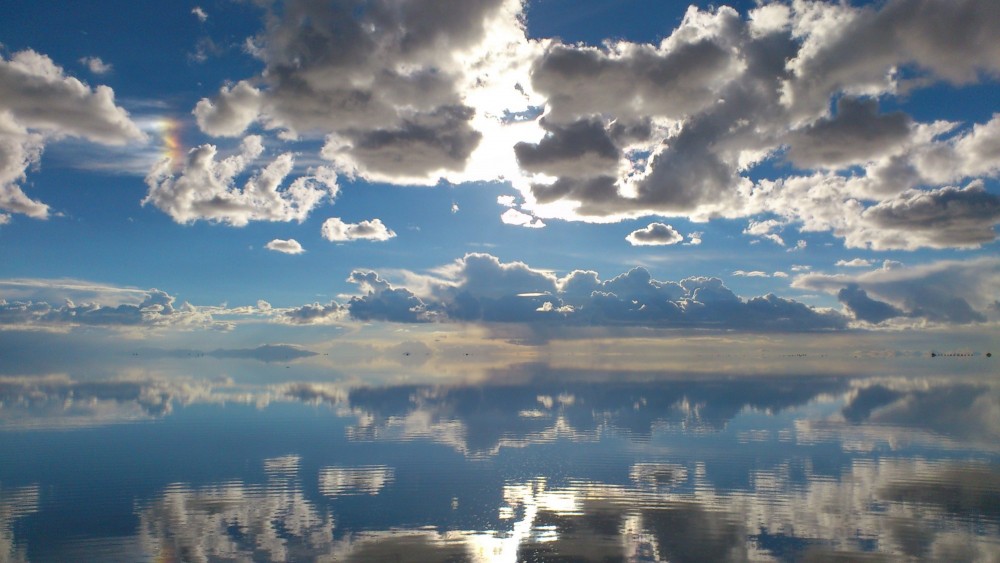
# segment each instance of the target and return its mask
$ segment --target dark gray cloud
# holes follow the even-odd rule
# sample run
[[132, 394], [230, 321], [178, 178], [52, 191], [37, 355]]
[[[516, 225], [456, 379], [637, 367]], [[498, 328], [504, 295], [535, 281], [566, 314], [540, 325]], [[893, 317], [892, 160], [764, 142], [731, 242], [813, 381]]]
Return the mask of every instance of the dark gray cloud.
[[986, 191], [981, 181], [975, 181], [964, 188], [948, 187], [931, 190], [909, 190], [892, 199], [884, 201], [866, 209], [862, 214], [862, 221], [872, 232], [871, 247], [875, 249], [894, 248], [916, 248], [922, 246], [937, 248], [962, 247], [977, 247], [996, 239], [996, 227], [1000, 222], [1000, 196]]
[[837, 292], [837, 299], [845, 305], [850, 312], [856, 319], [876, 324], [892, 318], [903, 316], [904, 312], [890, 304], [870, 298], [864, 290], [859, 288], [856, 284], [851, 284]]
[[788, 158], [795, 165], [804, 168], [838, 168], [872, 161], [885, 154], [891, 153], [910, 138], [912, 119], [901, 111], [882, 115], [878, 114], [878, 102], [873, 99], [858, 99], [845, 96], [838, 99], [836, 115], [827, 119], [822, 119], [790, 134], [785, 140], [789, 145]]
[[721, 89], [738, 71], [738, 60], [731, 48], [742, 27], [738, 14], [733, 9], [723, 8], [711, 22], [686, 19], [683, 31], [664, 41], [660, 46], [618, 43], [607, 49], [556, 43], [534, 63], [531, 76], [534, 89], [547, 96], [551, 118], [563, 122], [573, 121], [577, 116], [596, 115], [613, 115], [625, 118], [638, 118], [654, 115], [677, 118], [698, 112], [715, 103]]
[[615, 174], [620, 156], [620, 151], [609, 135], [600, 120], [584, 119], [565, 125], [551, 123], [543, 119], [540, 124], [548, 133], [538, 144], [518, 143], [513, 147], [518, 163], [522, 168], [531, 172], [540, 172], [564, 177], [591, 176], [603, 174]]
[[366, 294], [352, 297], [346, 306], [352, 318], [364, 321], [420, 322], [431, 321], [431, 314], [424, 302], [408, 289], [402, 288], [393, 288], [391, 284], [381, 278], [374, 272], [354, 271], [347, 280], [358, 285]]

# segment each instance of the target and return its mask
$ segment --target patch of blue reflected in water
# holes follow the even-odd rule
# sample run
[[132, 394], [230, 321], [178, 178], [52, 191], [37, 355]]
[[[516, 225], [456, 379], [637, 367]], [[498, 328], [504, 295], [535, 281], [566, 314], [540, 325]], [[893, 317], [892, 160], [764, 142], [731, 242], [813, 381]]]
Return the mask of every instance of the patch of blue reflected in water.
[[693, 561], [892, 560], [993, 561], [1000, 553], [1000, 387], [990, 378], [866, 378], [812, 377], [664, 379], [613, 374], [541, 372], [507, 385], [502, 373], [480, 385], [343, 386], [312, 382], [251, 387], [173, 380], [78, 382], [63, 378], [5, 380], [0, 390], [0, 561], [214, 561], [218, 560], [449, 561]]

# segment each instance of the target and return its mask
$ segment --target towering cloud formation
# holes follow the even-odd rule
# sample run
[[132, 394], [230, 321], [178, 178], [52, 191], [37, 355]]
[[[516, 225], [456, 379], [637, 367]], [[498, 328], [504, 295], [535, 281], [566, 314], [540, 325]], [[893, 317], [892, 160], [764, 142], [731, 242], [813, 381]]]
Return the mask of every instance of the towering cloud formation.
[[[322, 154], [342, 171], [373, 179], [420, 183], [435, 182], [440, 175], [461, 170], [484, 136], [474, 125], [478, 112], [490, 111], [488, 107], [473, 107], [473, 100], [493, 90], [500, 70], [517, 62], [517, 41], [525, 39], [517, 18], [521, 8], [519, 0], [463, 0], [398, 2], [393, 0], [320, 2], [293, 0], [267, 6], [267, 29], [253, 40], [253, 52], [267, 67], [260, 76], [221, 89], [216, 97], [200, 101], [194, 111], [201, 129], [212, 135], [237, 136], [253, 123], [284, 132], [284, 136], [327, 135], [327, 142]], [[508, 96], [517, 95], [513, 82], [504, 85]]]
[[906, 318], [923, 323], [963, 324], [981, 322], [996, 318], [1000, 301], [1000, 260], [992, 257], [966, 261], [946, 261], [910, 268], [896, 267], [879, 269], [855, 275], [832, 275], [812, 273], [799, 276], [793, 283], [793, 287], [824, 291], [836, 295], [856, 319], [875, 324], [898, 318]]
[[[679, 26], [655, 44], [616, 40], [598, 46], [565, 43], [557, 39], [529, 40], [522, 27], [523, 3], [518, 0], [318, 1], [263, 2], [267, 27], [251, 41], [251, 50], [266, 66], [260, 75], [222, 87], [214, 97], [202, 99], [193, 110], [202, 130], [214, 136], [240, 136], [251, 126], [277, 132], [279, 137], [325, 139], [321, 154], [340, 173], [375, 181], [428, 184], [447, 180], [500, 179], [511, 181], [523, 197], [504, 212], [504, 223], [541, 228], [546, 219], [613, 221], [626, 217], [749, 218], [756, 224], [832, 232], [849, 246], [874, 248], [973, 247], [996, 239], [996, 194], [947, 191], [954, 185], [973, 186], [1000, 173], [1000, 117], [975, 124], [919, 121], [901, 111], [881, 111], [882, 101], [942, 81], [961, 86], [1000, 74], [1000, 52], [992, 23], [1000, 18], [1000, 5], [991, 0], [896, 0], [864, 6], [807, 0], [759, 5], [743, 15], [731, 8], [688, 9]], [[756, 235], [784, 244], [777, 227]]]
[[[747, 21], [729, 7], [706, 12], [691, 7], [680, 26], [658, 45], [612, 42], [601, 48], [553, 43], [532, 67], [533, 86], [548, 98], [544, 124], [549, 134], [539, 142], [516, 145], [519, 163], [526, 172], [557, 177], [554, 181], [535, 180], [526, 195], [538, 202], [534, 210], [542, 216], [564, 214], [565, 205], [545, 207], [555, 202], [576, 202], [572, 216], [594, 220], [654, 213], [703, 219], [781, 211], [782, 206], [756, 206], [748, 196], [755, 190], [745, 171], [784, 151], [786, 158], [799, 168], [839, 170], [858, 165], [878, 165], [889, 158], [917, 161], [906, 154], [937, 152], [940, 163], [922, 163], [906, 187], [958, 180], [966, 176], [996, 174], [1000, 153], [981, 144], [965, 156], [947, 147], [970, 142], [972, 136], [994, 138], [995, 120], [951, 141], [931, 140], [948, 129], [919, 125], [904, 113], [879, 114], [876, 99], [858, 96], [892, 94], [937, 78], [960, 84], [976, 81], [981, 73], [1000, 70], [989, 21], [1000, 16], [1000, 8], [993, 2], [974, 0], [954, 2], [927, 1], [889, 2], [879, 10], [819, 2], [771, 4], [751, 10]], [[874, 168], [828, 195], [838, 204], [857, 197], [858, 184], [878, 182], [879, 168]], [[795, 193], [800, 211], [818, 204], [816, 192]], [[917, 68], [919, 78], [907, 81], [893, 72], [903, 66]], [[588, 166], [580, 166], [567, 159], [587, 157]], [[837, 99], [835, 113], [827, 113], [831, 98]], [[881, 196], [899, 193], [882, 187]], [[802, 215], [792, 213], [789, 221], [803, 220]], [[947, 40], [959, 32], [962, 40]]]
[[13, 53], [9, 61], [0, 54], [0, 211], [6, 211], [43, 219], [49, 216], [48, 206], [27, 196], [20, 187], [29, 166], [37, 163], [47, 142], [66, 137], [76, 137], [107, 145], [119, 145], [146, 139], [124, 109], [115, 104], [113, 91], [107, 85], [93, 88], [68, 75], [47, 56], [30, 50]]
[[519, 262], [503, 263], [489, 254], [469, 254], [440, 271], [446, 277], [426, 279], [428, 290], [419, 295], [406, 287], [395, 287], [374, 272], [354, 272], [349, 280], [361, 285], [363, 294], [352, 298], [348, 306], [351, 316], [363, 320], [383, 320], [399, 322], [423, 322], [437, 320], [459, 322], [524, 323], [535, 325], [589, 326], [734, 329], [757, 331], [835, 330], [845, 327], [846, 319], [838, 313], [809, 307], [801, 303], [772, 295], [743, 299], [736, 295], [717, 278], [688, 278], [678, 282], [655, 280], [645, 268], [637, 268], [609, 280], [600, 280], [596, 272], [576, 270], [561, 278]]

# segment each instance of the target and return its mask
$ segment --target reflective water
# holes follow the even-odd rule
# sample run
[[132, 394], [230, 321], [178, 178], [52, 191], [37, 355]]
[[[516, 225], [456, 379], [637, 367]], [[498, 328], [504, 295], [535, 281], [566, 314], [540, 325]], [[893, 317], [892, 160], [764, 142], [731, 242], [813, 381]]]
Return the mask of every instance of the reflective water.
[[80, 382], [63, 377], [5, 378], [0, 383], [0, 561], [721, 561], [876, 560], [1000, 561], [1000, 388], [996, 375], [862, 378], [817, 376], [658, 378], [656, 374], [580, 373], [520, 366], [516, 378], [501, 370], [477, 384], [364, 385], [314, 381], [235, 386], [229, 381], [157, 378]]

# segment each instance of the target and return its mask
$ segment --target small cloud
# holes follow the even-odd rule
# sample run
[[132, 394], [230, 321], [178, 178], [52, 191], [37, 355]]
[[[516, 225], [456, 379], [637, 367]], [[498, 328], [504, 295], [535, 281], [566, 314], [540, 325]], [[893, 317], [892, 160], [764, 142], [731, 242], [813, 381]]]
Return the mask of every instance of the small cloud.
[[883, 262], [881, 270], [890, 270], [899, 268], [903, 266], [903, 263], [898, 261], [890, 260], [887, 259]]
[[682, 244], [686, 245], [701, 245], [702, 241], [703, 232], [693, 232], [688, 235], [688, 242]]
[[779, 230], [785, 225], [781, 222], [773, 219], [762, 221], [751, 221], [742, 233], [770, 240], [780, 246], [785, 246], [785, 242], [781, 236], [774, 231]]
[[266, 249], [287, 254], [301, 254], [305, 251], [301, 244], [294, 239], [283, 240], [281, 239], [274, 239], [265, 245]]
[[796, 243], [796, 244], [793, 248], [789, 248], [786, 252], [791, 252], [799, 250], [805, 249], [808, 245], [807, 241], [799, 239]]
[[632, 246], [672, 245], [682, 241], [684, 237], [675, 229], [671, 225], [655, 222], [649, 224], [647, 227], [634, 231], [625, 238]]
[[501, 215], [502, 223], [530, 228], [544, 228], [546, 224], [539, 219], [537, 219], [530, 215], [513, 208], [510, 208]]
[[799, 265], [795, 264], [797, 265], [792, 265], [791, 270], [794, 272], [806, 272], [811, 271], [812, 267], [808, 265]]
[[505, 207], [513, 207], [515, 204], [515, 197], [510, 195], [502, 195], [497, 197], [497, 203]]
[[841, 260], [837, 261], [835, 265], [839, 267], [852, 267], [857, 268], [870, 267], [873, 263], [869, 260], [858, 258], [850, 260]]
[[785, 272], [781, 271], [777, 271], [772, 274], [772, 277], [777, 278], [787, 278], [790, 276]]
[[107, 74], [113, 70], [113, 66], [110, 64], [105, 62], [98, 57], [83, 57], [78, 61], [87, 67], [90, 72], [100, 75]]
[[733, 272], [733, 276], [742, 277], [759, 277], [764, 278], [771, 277], [766, 272], [760, 271], [751, 271], [737, 270]]
[[203, 23], [207, 21], [209, 15], [199, 6], [195, 6], [190, 12], [195, 15], [199, 20], [199, 21]]
[[346, 223], [339, 218], [329, 218], [322, 224], [321, 235], [329, 241], [338, 242], [360, 240], [385, 241], [395, 237], [396, 233], [387, 227], [377, 218], [356, 223]]
[[454, 214], [458, 213], [460, 209], [458, 205], [458, 204], [453, 202], [451, 206], [451, 213]]

